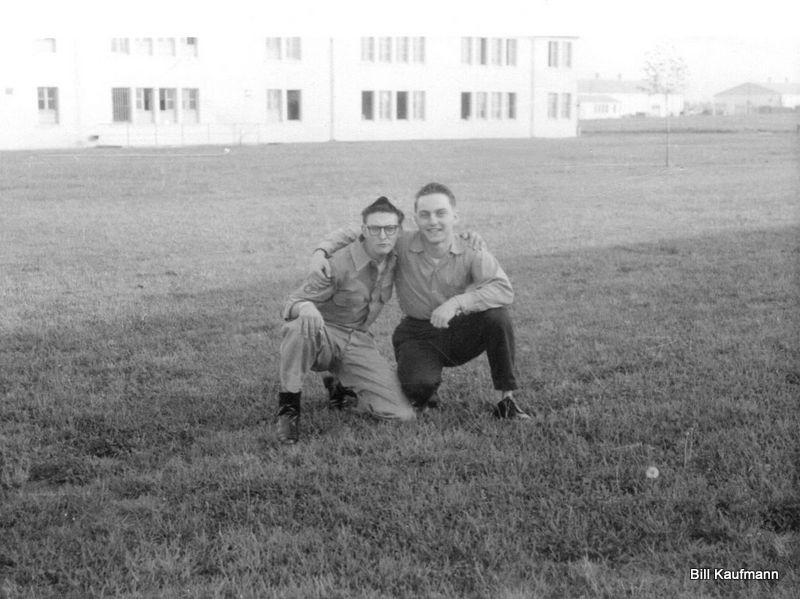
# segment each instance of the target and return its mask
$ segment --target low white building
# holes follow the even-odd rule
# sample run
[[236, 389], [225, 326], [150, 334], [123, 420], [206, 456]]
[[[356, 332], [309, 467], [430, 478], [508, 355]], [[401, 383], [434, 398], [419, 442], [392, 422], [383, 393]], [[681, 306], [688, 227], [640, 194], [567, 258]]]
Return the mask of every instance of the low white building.
[[[604, 79], [581, 79], [577, 83], [579, 97], [585, 98], [579, 107], [579, 113], [581, 119], [623, 117], [628, 116], [660, 117], [680, 115], [683, 111], [685, 102], [683, 94], [656, 94], [649, 92], [648, 83], [642, 80]], [[600, 105], [603, 111], [602, 104], [609, 104], [609, 112], [602, 116], [595, 112], [596, 105]], [[617, 104], [617, 112], [613, 113], [608, 101], [598, 100], [598, 97], [613, 99]]]
[[714, 95], [714, 113], [721, 115], [734, 115], [795, 109], [800, 107], [800, 84], [787, 82], [781, 83], [774, 83], [770, 82], [759, 84], [748, 82], [723, 91]]
[[578, 118], [582, 120], [589, 119], [600, 119], [619, 118], [621, 115], [621, 108], [622, 102], [615, 97], [603, 94], [578, 94]]
[[0, 149], [74, 147], [90, 145], [150, 146], [165, 145], [260, 143], [341, 140], [441, 139], [576, 136], [577, 127], [577, 84], [573, 69], [575, 37], [260, 37], [244, 35], [236, 38], [204, 37], [121, 38], [99, 37], [45, 38], [33, 40], [0, 40]]

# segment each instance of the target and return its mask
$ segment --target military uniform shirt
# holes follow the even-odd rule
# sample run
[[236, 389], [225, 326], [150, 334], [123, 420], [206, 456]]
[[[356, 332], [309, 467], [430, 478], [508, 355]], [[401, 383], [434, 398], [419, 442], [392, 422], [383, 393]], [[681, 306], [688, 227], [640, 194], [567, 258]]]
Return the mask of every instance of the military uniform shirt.
[[[421, 231], [401, 231], [395, 248], [398, 264], [395, 282], [399, 305], [404, 314], [420, 320], [429, 320], [434, 309], [449, 299], [455, 298], [461, 313], [481, 312], [488, 309], [510, 305], [513, 301], [513, 290], [507, 276], [493, 255], [487, 249], [475, 250], [456, 235], [447, 254], [436, 262], [425, 254]], [[355, 228], [345, 228], [333, 232], [317, 247], [329, 253], [352, 241], [359, 234]]]
[[314, 303], [321, 314], [326, 324], [332, 324], [362, 331], [367, 331], [391, 297], [395, 273], [396, 255], [393, 253], [386, 257], [383, 270], [368, 256], [361, 242], [355, 241], [334, 254], [330, 259], [331, 277], [327, 279], [311, 274], [300, 287], [291, 293], [283, 308], [283, 318], [289, 321], [293, 306], [299, 302], [310, 301]]

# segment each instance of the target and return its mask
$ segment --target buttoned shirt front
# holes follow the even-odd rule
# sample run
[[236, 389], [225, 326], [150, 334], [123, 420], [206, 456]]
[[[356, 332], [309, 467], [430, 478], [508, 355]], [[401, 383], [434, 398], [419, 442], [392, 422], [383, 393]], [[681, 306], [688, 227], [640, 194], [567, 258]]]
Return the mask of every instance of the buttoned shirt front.
[[[458, 303], [460, 312], [469, 313], [510, 305], [513, 301], [513, 290], [507, 276], [494, 256], [487, 249], [475, 250], [456, 235], [448, 252], [436, 262], [425, 253], [421, 231], [401, 231], [395, 250], [397, 254], [397, 272], [395, 278], [398, 301], [402, 311], [413, 318], [428, 320], [439, 305], [452, 298]], [[349, 242], [358, 234], [357, 230], [348, 228], [332, 232], [319, 247], [329, 253]]]
[[283, 318], [290, 321], [292, 307], [299, 302], [310, 301], [316, 305], [326, 323], [363, 331], [367, 331], [391, 297], [395, 273], [396, 257], [394, 253], [387, 256], [382, 269], [366, 252], [361, 241], [356, 240], [335, 253], [330, 260], [332, 275], [327, 279], [313, 275], [309, 276], [300, 287], [291, 293], [283, 308]]

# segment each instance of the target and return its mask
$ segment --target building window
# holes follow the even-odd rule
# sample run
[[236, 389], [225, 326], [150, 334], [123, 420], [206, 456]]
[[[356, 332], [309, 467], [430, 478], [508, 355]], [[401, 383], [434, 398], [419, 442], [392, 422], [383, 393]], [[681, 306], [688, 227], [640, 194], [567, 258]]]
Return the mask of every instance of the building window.
[[176, 89], [172, 88], [161, 88], [159, 91], [159, 111], [169, 111], [175, 109], [176, 99]]
[[362, 120], [373, 121], [376, 117], [376, 109], [375, 104], [377, 95], [377, 118], [381, 120], [408, 120], [412, 118], [416, 120], [426, 120], [426, 96], [425, 91], [417, 90], [411, 92], [407, 91], [396, 91], [382, 90], [377, 92], [365, 90], [361, 92], [361, 114]]
[[297, 121], [301, 120], [301, 90], [287, 90], [286, 94], [287, 102], [287, 120], [293, 120]]
[[281, 89], [267, 89], [267, 120], [270, 122], [278, 122], [283, 120], [282, 101]]
[[58, 87], [40, 87], [37, 89], [38, 95], [38, 103], [39, 123], [49, 125], [58, 124], [59, 120], [58, 109]]
[[478, 38], [478, 63], [482, 65], [486, 65], [488, 57], [488, 38]]
[[476, 118], [486, 120], [488, 115], [488, 94], [485, 92], [476, 92], [475, 96], [476, 104]]
[[56, 53], [56, 42], [55, 38], [42, 38], [35, 41], [35, 51], [38, 53]]
[[561, 93], [561, 117], [567, 119], [571, 118], [571, 93]]
[[548, 118], [552, 119], [556, 119], [558, 116], [558, 93], [547, 93], [547, 114]]
[[185, 123], [199, 123], [199, 90], [196, 88], [184, 88], [182, 91], [182, 121]]
[[466, 120], [470, 119], [471, 115], [471, 92], [461, 92], [461, 119]]
[[153, 88], [136, 88], [136, 106], [137, 110], [152, 111], [152, 104]]
[[472, 64], [472, 43], [473, 41], [471, 37], [461, 37], [461, 60], [462, 64]]
[[176, 88], [159, 88], [159, 121], [165, 123], [173, 123], [177, 121], [176, 104]]
[[136, 88], [136, 122], [153, 122], [153, 92], [153, 88]]
[[391, 91], [379, 91], [379, 118], [382, 120], [390, 120], [392, 117], [392, 95]]
[[413, 118], [416, 120], [425, 120], [426, 116], [426, 95], [425, 91], [413, 91]]
[[374, 91], [362, 91], [361, 96], [362, 116], [362, 120], [374, 120]]
[[559, 54], [558, 49], [559, 45], [557, 41], [549, 41], [548, 44], [548, 67], [558, 67], [559, 63]]
[[499, 38], [493, 38], [491, 41], [491, 63], [494, 65], [502, 65], [502, 60], [503, 40]]
[[282, 56], [281, 45], [281, 37], [267, 37], [266, 40], [266, 58], [269, 60], [281, 60]]
[[410, 40], [407, 36], [405, 37], [400, 37], [396, 38], [396, 48], [397, 62], [405, 63], [409, 63], [410, 51]]
[[426, 59], [426, 54], [425, 37], [413, 37], [413, 61], [416, 63], [424, 63]]
[[380, 37], [379, 40], [379, 58], [380, 62], [392, 62], [392, 37]]
[[572, 68], [572, 42], [567, 41], [562, 43], [562, 66], [568, 68]]
[[112, 122], [131, 122], [130, 90], [127, 88], [112, 88]]
[[517, 62], [517, 39], [506, 39], [506, 64], [510, 66], [516, 66]]
[[572, 68], [572, 42], [567, 41], [563, 42], [551, 41], [548, 44], [548, 67], [555, 67]]
[[198, 56], [198, 41], [197, 37], [184, 37], [180, 39], [180, 54], [183, 56], [187, 56], [194, 57]]
[[301, 37], [290, 37], [285, 39], [285, 55], [287, 60], [301, 60]]
[[396, 94], [396, 120], [408, 120], [408, 91], [397, 91]]
[[375, 42], [373, 37], [361, 37], [361, 60], [365, 62], [374, 62], [375, 56]]
[[152, 38], [135, 38], [134, 43], [134, 48], [136, 53], [144, 55], [153, 55], [153, 42]]
[[112, 38], [111, 43], [111, 49], [112, 53], [128, 54], [130, 53], [129, 40], [128, 38]]
[[502, 108], [502, 94], [499, 92], [491, 92], [491, 118], [498, 120], [502, 118], [503, 111]]
[[175, 56], [175, 38], [157, 38], [156, 43], [157, 54], [165, 56]]
[[507, 101], [506, 106], [507, 110], [506, 115], [508, 119], [516, 119], [516, 93], [510, 91], [507, 95]]

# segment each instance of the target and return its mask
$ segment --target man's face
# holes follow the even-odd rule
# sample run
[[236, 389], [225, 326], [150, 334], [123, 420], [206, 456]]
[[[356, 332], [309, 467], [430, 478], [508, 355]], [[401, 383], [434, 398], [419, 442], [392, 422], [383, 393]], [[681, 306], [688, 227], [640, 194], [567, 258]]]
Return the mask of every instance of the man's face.
[[386, 212], [376, 212], [368, 215], [362, 227], [362, 232], [365, 238], [364, 245], [366, 251], [369, 256], [374, 259], [382, 259], [392, 251], [397, 241], [399, 229], [398, 218], [397, 214]]
[[450, 203], [449, 197], [441, 193], [435, 193], [419, 197], [414, 217], [417, 225], [426, 240], [431, 243], [442, 243], [452, 239], [454, 225], [457, 219], [457, 215]]

